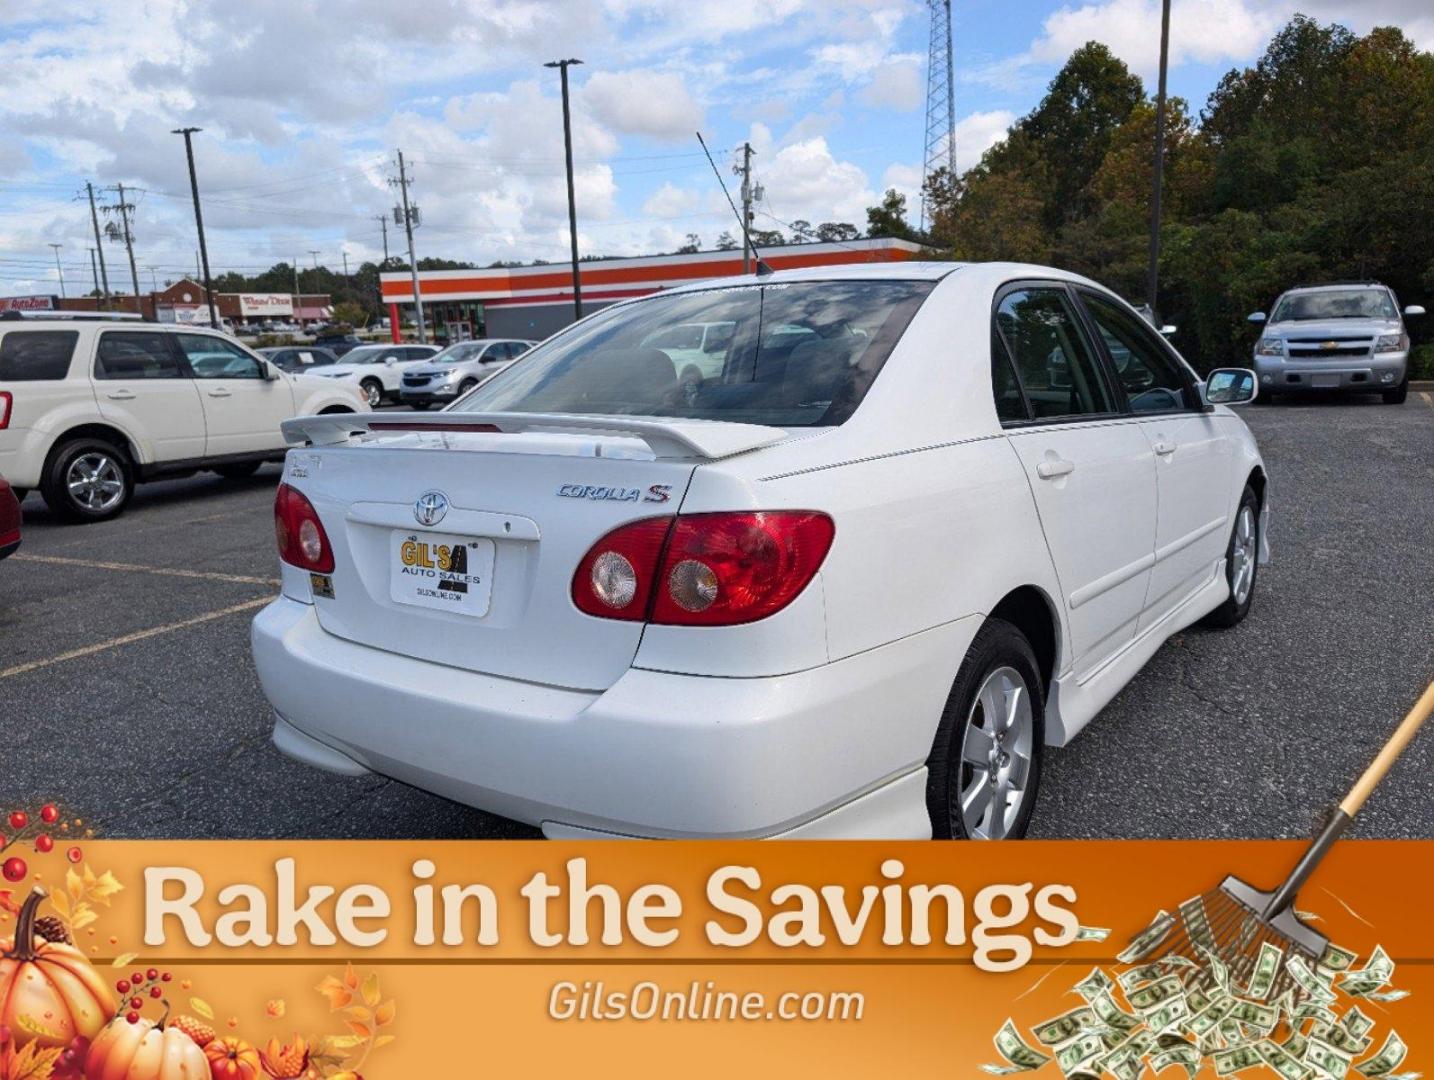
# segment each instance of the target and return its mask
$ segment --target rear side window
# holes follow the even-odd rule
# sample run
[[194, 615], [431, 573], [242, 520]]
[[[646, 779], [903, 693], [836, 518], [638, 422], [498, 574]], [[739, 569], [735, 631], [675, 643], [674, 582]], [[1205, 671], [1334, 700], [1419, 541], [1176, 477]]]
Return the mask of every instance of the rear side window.
[[1164, 412], [1196, 408], [1184, 374], [1149, 327], [1139, 318], [1108, 299], [1083, 290], [1080, 295], [1106, 347], [1118, 382], [1128, 398], [1132, 413]]
[[991, 338], [992, 368], [992, 390], [998, 417], [1003, 423], [1025, 421], [1028, 417], [1025, 404], [1010, 358], [1000, 334], [993, 327]]
[[77, 331], [25, 331], [9, 331], [0, 341], [0, 382], [41, 381], [64, 380], [67, 376], [78, 338]]
[[1115, 411], [1099, 373], [1091, 347], [1080, 328], [1076, 313], [1065, 289], [1054, 285], [1016, 288], [1000, 299], [996, 313], [996, 325], [1014, 360], [1033, 416], [1037, 420], [1105, 414]]
[[106, 380], [125, 379], [180, 378], [187, 376], [170, 344], [168, 334], [153, 332], [122, 332], [110, 331], [101, 334], [95, 366], [95, 378]]

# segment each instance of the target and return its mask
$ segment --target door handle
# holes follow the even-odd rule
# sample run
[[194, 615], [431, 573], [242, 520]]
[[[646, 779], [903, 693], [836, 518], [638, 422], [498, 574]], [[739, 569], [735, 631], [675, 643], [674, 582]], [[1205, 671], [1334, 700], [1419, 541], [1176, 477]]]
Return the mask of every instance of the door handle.
[[1054, 479], [1065, 476], [1073, 472], [1075, 468], [1075, 463], [1061, 458], [1053, 458], [1039, 462], [1036, 469], [1037, 475], [1042, 479]]
[[1153, 449], [1156, 455], [1163, 456], [1168, 456], [1174, 453], [1177, 448], [1176, 444], [1164, 441], [1154, 442]]
[[222, 387], [209, 388], [207, 392], [210, 397], [227, 397], [231, 396], [231, 392], [227, 389]]
[[126, 390], [116, 390], [106, 393], [109, 398], [115, 400], [133, 400], [136, 396], [132, 391]]

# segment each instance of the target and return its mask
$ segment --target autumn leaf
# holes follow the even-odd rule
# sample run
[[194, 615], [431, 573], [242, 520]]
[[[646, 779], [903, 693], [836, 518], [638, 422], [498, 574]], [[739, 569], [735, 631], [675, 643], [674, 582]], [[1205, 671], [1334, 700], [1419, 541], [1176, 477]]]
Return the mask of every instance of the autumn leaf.
[[283, 1017], [286, 1012], [286, 1003], [284, 999], [275, 999], [269, 1001], [266, 1006], [266, 1012], [269, 1017], [277, 1019]]
[[369, 1009], [363, 1006], [356, 1006], [348, 1008], [344, 1012], [345, 1016], [351, 1020], [359, 1021], [366, 1024], [372, 1020], [372, 1014]]
[[118, 956], [112, 961], [111, 966], [118, 968], [127, 967], [136, 959], [137, 954], [133, 952], [128, 952]]
[[325, 1039], [322, 1047], [317, 1056], [325, 1056], [337, 1059], [337, 1051], [349, 1050], [362, 1044], [365, 1040], [357, 1035], [344, 1035], [340, 1036], [330, 1036]]
[[8, 890], [0, 890], [0, 909], [15, 915], [19, 914], [21, 910], [21, 905], [15, 902], [13, 898], [13, 891]]
[[51, 893], [50, 900], [51, 904], [63, 920], [68, 922], [71, 916], [71, 909], [69, 897], [66, 893]]
[[75, 911], [70, 927], [72, 931], [81, 929], [97, 921], [98, 916], [87, 904], [81, 904]]
[[316, 989], [322, 995], [329, 1001], [331, 1011], [336, 1011], [350, 1004], [353, 999], [352, 992], [337, 978], [333, 976], [327, 976]]
[[381, 999], [381, 995], [379, 979], [377, 973], [371, 973], [362, 982], [362, 995], [365, 1003], [371, 1007], [377, 1005]]
[[359, 979], [351, 962], [346, 967], [344, 975], [344, 984], [351, 989], [357, 989], [359, 986]]
[[372, 1029], [367, 1025], [356, 1020], [349, 1020], [346, 1025], [352, 1032], [363, 1040], [369, 1039], [372, 1035]]
[[391, 999], [385, 1002], [375, 1010], [374, 1018], [378, 1026], [382, 1027], [392, 1023], [395, 1018], [396, 1012], [396, 1002]]
[[123, 890], [123, 886], [111, 871], [106, 871], [94, 878], [86, 864], [85, 871], [88, 898], [108, 906], [114, 895]]
[[49, 1080], [65, 1047], [40, 1048], [38, 1043], [31, 1042], [17, 1052], [10, 1055], [5, 1075], [5, 1080]]
[[84, 883], [79, 873], [71, 868], [66, 871], [66, 890], [71, 900], [77, 903], [84, 898]]
[[193, 1011], [201, 1017], [207, 1020], [213, 1020], [215, 1017], [215, 1013], [211, 1005], [203, 999], [196, 997], [190, 999], [190, 1006]]

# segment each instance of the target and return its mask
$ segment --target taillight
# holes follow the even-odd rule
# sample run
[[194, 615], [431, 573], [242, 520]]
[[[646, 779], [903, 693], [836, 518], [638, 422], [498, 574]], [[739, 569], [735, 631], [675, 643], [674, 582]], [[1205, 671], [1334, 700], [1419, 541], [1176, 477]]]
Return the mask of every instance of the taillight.
[[0, 391], [0, 431], [8, 427], [11, 415], [13, 403], [13, 397], [10, 392]]
[[646, 620], [650, 605], [651, 593], [664, 543], [673, 520], [670, 516], [640, 520], [618, 528], [602, 537], [582, 559], [575, 574], [572, 586], [573, 600], [580, 610], [595, 616], [627, 620]]
[[320, 573], [332, 573], [335, 565], [331, 546], [321, 522], [311, 502], [299, 491], [282, 482], [277, 489], [274, 506], [275, 532], [280, 558], [285, 562], [305, 570]]
[[821, 566], [834, 537], [834, 524], [826, 514], [803, 511], [722, 512], [649, 519], [624, 526], [603, 537], [583, 558], [573, 581], [573, 599], [580, 609], [592, 615], [674, 625], [712, 626], [751, 623], [780, 611], [801, 593]]

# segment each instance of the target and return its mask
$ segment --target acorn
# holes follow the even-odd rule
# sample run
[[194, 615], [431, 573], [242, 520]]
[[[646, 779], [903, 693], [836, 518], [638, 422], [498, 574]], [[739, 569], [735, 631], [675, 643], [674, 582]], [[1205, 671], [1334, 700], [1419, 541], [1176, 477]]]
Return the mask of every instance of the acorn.
[[44, 916], [36, 919], [34, 925], [34, 932], [51, 943], [66, 944], [72, 944], [73, 942], [70, 934], [64, 923], [56, 916]]

